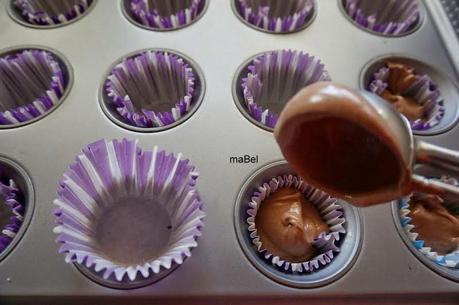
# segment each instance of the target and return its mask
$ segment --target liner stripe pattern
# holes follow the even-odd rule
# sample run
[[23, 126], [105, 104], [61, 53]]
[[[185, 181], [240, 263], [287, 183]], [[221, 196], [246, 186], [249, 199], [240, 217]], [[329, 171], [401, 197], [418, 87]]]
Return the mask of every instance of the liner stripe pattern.
[[[399, 218], [403, 229], [415, 248], [423, 254], [428, 258], [437, 264], [445, 267], [454, 268], [459, 268], [459, 249], [450, 253], [446, 255], [441, 255], [436, 252], [430, 247], [426, 245], [424, 240], [418, 239], [419, 234], [416, 231], [416, 227], [411, 223], [412, 219], [410, 216], [411, 211], [410, 209], [409, 198], [405, 198], [399, 202]], [[440, 180], [447, 183], [458, 186], [459, 183], [456, 179], [443, 177]], [[455, 212], [459, 213], [459, 210]], [[447, 202], [444, 203], [447, 205]]]
[[57, 104], [63, 95], [67, 85], [59, 63], [54, 59], [52, 54], [46, 51], [38, 50], [27, 50], [0, 58], [0, 96], [2, 97], [0, 101], [0, 125], [9, 125], [28, 121], [44, 114]]
[[9, 220], [9, 223], [4, 226], [1, 230], [0, 235], [0, 254], [4, 251], [13, 240], [18, 232], [23, 222], [25, 209], [23, 205], [19, 201], [19, 197], [20, 191], [13, 180], [11, 178], [7, 184], [0, 183], [0, 204], [5, 204], [12, 215]]
[[410, 30], [419, 22], [420, 16], [419, 5], [418, 0], [344, 0], [344, 7], [346, 12], [356, 23], [362, 27], [387, 36], [393, 36], [402, 35]]
[[236, 0], [236, 6], [240, 16], [246, 20], [249, 23], [261, 29], [277, 33], [286, 33], [296, 31], [306, 24], [307, 21], [311, 18], [314, 8], [314, 0], [285, 0], [281, 1], [273, 0], [266, 1], [260, 0]]
[[[416, 103], [426, 106], [427, 119], [418, 119], [414, 121], [410, 121], [411, 128], [417, 131], [428, 130], [438, 125], [444, 117], [445, 113], [444, 101], [442, 96], [436, 85], [428, 75], [420, 75], [416, 74], [416, 79], [411, 86], [406, 89], [401, 95], [413, 97]], [[374, 73], [372, 82], [368, 85], [368, 90], [376, 94], [380, 95], [389, 87], [390, 67], [384, 66]]]
[[[329, 81], [331, 79], [323, 64], [315, 57], [303, 52], [290, 50], [279, 50], [265, 53], [255, 58], [248, 67], [248, 72], [247, 77], [243, 78], [241, 83], [245, 104], [250, 115], [256, 120], [266, 126], [274, 128], [280, 114], [280, 109], [302, 88], [319, 81]], [[275, 107], [276, 110], [270, 108]]]
[[[297, 176], [291, 175], [283, 175], [272, 179], [259, 187], [252, 197], [247, 212], [249, 216], [247, 219], [249, 233], [256, 250], [263, 255], [263, 257], [274, 265], [286, 271], [301, 273], [313, 272], [331, 263], [333, 259], [340, 250], [337, 242], [346, 234], [344, 214], [341, 207], [334, 198], [323, 192], [305, 183], [303, 179]], [[299, 263], [294, 263], [283, 260], [279, 257], [271, 254], [264, 249], [256, 228], [255, 220], [258, 209], [264, 200], [280, 188], [295, 188], [305, 195], [306, 199], [315, 206], [330, 229], [330, 233], [321, 233], [312, 244], [319, 250], [320, 254], [308, 261]]]
[[[187, 114], [193, 105], [193, 94], [195, 90], [195, 75], [191, 67], [179, 56], [166, 52], [149, 50], [133, 58], [125, 59], [115, 67], [107, 79], [105, 86], [106, 93], [119, 114], [131, 125], [139, 127], [158, 127], [172, 124]], [[161, 109], [171, 109], [167, 111], [155, 110]]]
[[130, 6], [131, 12], [135, 20], [148, 27], [159, 29], [175, 29], [192, 23], [200, 14], [204, 10], [205, 0], [170, 0], [166, 1], [158, 0], [131, 0]]
[[92, 0], [38, 0], [15, 0], [14, 3], [17, 8], [19, 8], [24, 18], [28, 23], [38, 25], [49, 25], [64, 24], [83, 15], [94, 1]]
[[[103, 274], [104, 280], [113, 275], [117, 281], [122, 281], [125, 276], [132, 281], [138, 276], [146, 278], [152, 274], [157, 274], [161, 268], [169, 269], [175, 264], [182, 264], [185, 258], [191, 256], [191, 249], [197, 246], [197, 237], [201, 235], [204, 215], [202, 208], [202, 204], [196, 189], [198, 174], [186, 159], [182, 159], [181, 154], [175, 156], [159, 150], [156, 146], [153, 151], [142, 151], [137, 142], [132, 140], [112, 141], [101, 140], [87, 146], [71, 165], [59, 185], [58, 196], [54, 203], [57, 207], [54, 212], [58, 224], [53, 231], [58, 234], [57, 241], [60, 245], [59, 252], [66, 255], [66, 262], [76, 262]], [[108, 259], [98, 249], [97, 242], [94, 238], [94, 226], [107, 210], [117, 203], [117, 198], [128, 198], [132, 196], [145, 198], [146, 200], [154, 198], [164, 209], [170, 217], [172, 229], [168, 243], [160, 256], [152, 258], [145, 263], [129, 266], [116, 263]]]

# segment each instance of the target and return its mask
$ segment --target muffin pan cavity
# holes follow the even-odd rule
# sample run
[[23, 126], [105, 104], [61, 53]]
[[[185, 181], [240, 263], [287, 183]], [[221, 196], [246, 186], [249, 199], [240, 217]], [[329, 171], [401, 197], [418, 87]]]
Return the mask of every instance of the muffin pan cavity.
[[10, 0], [8, 8], [9, 14], [14, 20], [22, 25], [38, 29], [45, 29], [54, 28], [70, 24], [84, 17], [95, 5], [97, 0], [62, 0], [58, 1], [52, 0]]
[[[342, 201], [328, 202], [339, 207], [337, 211], [342, 211], [344, 220], [336, 223], [330, 220], [329, 225], [333, 222], [337, 231], [335, 245], [339, 249], [337, 253], [329, 249], [324, 252], [328, 257], [317, 257], [317, 267], [310, 268], [310, 263], [301, 266], [293, 266], [271, 256], [267, 257], [265, 251], [259, 251], [258, 242], [254, 243], [253, 226], [249, 231], [249, 226], [255, 225], [247, 218], [253, 215], [253, 194], [262, 186], [274, 177], [283, 177], [295, 174], [285, 161], [276, 161], [259, 169], [248, 178], [242, 187], [237, 197], [234, 212], [234, 224], [237, 237], [242, 250], [253, 266], [270, 279], [285, 285], [298, 288], [312, 288], [329, 284], [341, 278], [352, 266], [359, 254], [363, 235], [361, 225], [360, 213], [357, 209]], [[326, 195], [317, 197], [319, 190], [311, 198], [328, 200]], [[274, 186], [270, 181], [268, 185]], [[342, 229], [337, 228], [342, 225]], [[331, 239], [323, 239], [329, 241]]]
[[5, 157], [0, 156], [0, 262], [9, 255], [21, 240], [25, 233], [31, 220], [34, 209], [34, 191], [32, 182], [26, 171], [17, 163]]
[[387, 71], [387, 63], [402, 64], [413, 68], [418, 78], [412, 87], [408, 92], [407, 96], [414, 98], [416, 103], [423, 103], [430, 104], [426, 120], [410, 121], [412, 128], [414, 134], [424, 136], [441, 134], [446, 132], [452, 128], [457, 122], [459, 115], [459, 92], [456, 83], [453, 81], [441, 71], [417, 59], [401, 55], [386, 55], [375, 59], [366, 64], [361, 73], [360, 80], [360, 89], [370, 91], [377, 93], [383, 91], [385, 81], [389, 77], [384, 75]]

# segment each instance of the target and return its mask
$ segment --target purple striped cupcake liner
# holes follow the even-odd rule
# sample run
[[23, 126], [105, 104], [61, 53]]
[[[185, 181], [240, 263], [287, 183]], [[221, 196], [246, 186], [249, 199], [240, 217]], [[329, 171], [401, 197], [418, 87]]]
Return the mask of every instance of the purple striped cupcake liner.
[[[425, 74], [416, 74], [416, 81], [401, 94], [404, 96], [412, 97], [418, 104], [426, 106], [426, 118], [410, 121], [411, 128], [415, 131], [423, 131], [428, 130], [438, 125], [445, 116], [444, 100], [437, 86], [429, 76]], [[370, 83], [367, 88], [370, 92], [380, 95], [388, 88], [388, 82], [390, 74], [390, 70], [386, 63], [385, 65], [375, 72]]]
[[8, 54], [0, 58], [0, 95], [2, 98], [0, 101], [0, 125], [12, 125], [28, 121], [41, 116], [47, 112], [56, 105], [63, 96], [67, 86], [67, 82], [61, 67], [59, 63], [50, 52], [36, 49], [31, 49]]
[[[329, 265], [340, 251], [339, 245], [346, 233], [345, 224], [346, 221], [341, 207], [336, 199], [331, 197], [326, 193], [314, 188], [306, 183], [302, 178], [292, 175], [283, 175], [271, 179], [258, 188], [254, 193], [249, 203], [247, 223], [251, 240], [257, 251], [263, 258], [269, 261], [280, 269], [288, 272], [303, 273], [309, 273]], [[317, 237], [313, 243], [319, 254], [308, 261], [297, 263], [286, 261], [270, 253], [264, 248], [261, 240], [257, 232], [255, 219], [259, 208], [265, 199], [280, 188], [293, 188], [303, 193], [306, 199], [314, 205], [329, 228], [330, 233], [322, 233]]]
[[[399, 218], [403, 229], [415, 248], [432, 261], [441, 266], [455, 269], [459, 269], [459, 247], [454, 251], [445, 255], [442, 255], [438, 253], [431, 247], [425, 243], [425, 241], [419, 238], [419, 235], [416, 231], [416, 227], [411, 222], [412, 220], [410, 206], [410, 198], [405, 198], [399, 202]], [[457, 215], [459, 215], [459, 205], [457, 201], [445, 200], [444, 206]], [[444, 176], [437, 180], [453, 185], [459, 186], [459, 182], [453, 178]]]
[[275, 33], [287, 33], [297, 31], [307, 24], [308, 21], [312, 18], [314, 11], [314, 0], [286, 0], [282, 1], [272, 0], [236, 0], [236, 9], [239, 15], [248, 23], [258, 28]]
[[123, 119], [126, 123], [132, 126], [146, 128], [166, 126], [174, 123], [187, 114], [191, 109], [194, 103], [193, 96], [195, 89], [195, 73], [189, 64], [180, 56], [163, 51], [157, 51], [149, 50], [130, 58], [125, 59], [115, 66], [107, 78], [105, 85], [105, 90], [111, 105]]
[[14, 0], [14, 5], [20, 12], [25, 21], [30, 24], [42, 26], [46, 26], [64, 24], [78, 18], [84, 14], [94, 2], [93, 0], [61, 0], [57, 1], [53, 0]]
[[1, 229], [0, 236], [0, 254], [4, 251], [13, 240], [18, 232], [23, 222], [24, 218], [24, 213], [25, 209], [23, 205], [20, 201], [20, 190], [11, 178], [7, 183], [0, 182], [0, 205], [3, 205], [2, 210], [6, 210], [11, 215], [8, 219], [8, 223], [4, 224]]
[[420, 21], [420, 10], [418, 0], [374, 0], [370, 1], [366, 0], [343, 0], [344, 9], [348, 16], [358, 25], [368, 30], [387, 36], [398, 36], [406, 34], [415, 28]]
[[170, 0], [166, 1], [160, 0], [130, 0], [130, 13], [134, 20], [146, 27], [153, 29], [170, 30], [177, 29], [190, 24], [200, 16], [205, 7], [205, 0]]
[[285, 50], [278, 50], [265, 53], [256, 57], [249, 65], [247, 69], [247, 76], [241, 80], [241, 84], [245, 105], [251, 117], [257, 121], [270, 128], [274, 128], [277, 122], [279, 116], [286, 103], [299, 91], [304, 87], [320, 81], [327, 81], [332, 80], [321, 61], [315, 57], [301, 51]]
[[78, 263], [100, 274], [103, 279], [110, 279], [121, 283], [144, 279], [182, 264], [186, 258], [191, 256], [191, 249], [197, 247], [197, 239], [201, 234], [205, 214], [202, 210], [203, 205], [196, 189], [198, 174], [188, 160], [183, 158], [181, 154], [176, 155], [170, 154], [155, 147], [152, 151], [143, 151], [139, 146], [138, 141], [124, 139], [120, 141], [99, 140], [87, 146], [70, 166], [58, 188], [58, 198], [53, 202], [57, 207], [54, 212], [57, 222], [54, 232], [58, 235], [56, 241], [60, 245], [59, 252], [65, 254], [66, 263]]

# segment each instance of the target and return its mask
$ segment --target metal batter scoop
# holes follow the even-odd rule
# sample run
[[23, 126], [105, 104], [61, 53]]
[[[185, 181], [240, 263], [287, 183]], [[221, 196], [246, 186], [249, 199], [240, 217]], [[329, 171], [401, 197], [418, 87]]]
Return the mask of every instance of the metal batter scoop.
[[[436, 180], [431, 180], [413, 173], [413, 167], [418, 163], [426, 164], [459, 173], [459, 152], [420, 141], [414, 138], [408, 121], [393, 107], [387, 102], [375, 94], [363, 91], [356, 91], [341, 85], [330, 83], [319, 83], [302, 90], [287, 105], [281, 115], [275, 130], [275, 134], [285, 157], [296, 171], [304, 177], [307, 182], [323, 189], [334, 196], [341, 198], [359, 206], [367, 206], [398, 199], [409, 194], [413, 191], [419, 191], [441, 195], [459, 197], [459, 188]], [[328, 116], [332, 118], [342, 117], [345, 107], [352, 104], [352, 114], [344, 118], [348, 121], [362, 124], [366, 119], [379, 121], [379, 126], [384, 126], [386, 136], [390, 137], [394, 145], [399, 152], [396, 159], [401, 160], [408, 172], [403, 183], [395, 187], [379, 188], [363, 193], [344, 193], [317, 179], [320, 175], [308, 176], [306, 168], [298, 165], [298, 154], [288, 152], [286, 146], [282, 139], [290, 136], [293, 130], [298, 130], [297, 122]], [[372, 129], [372, 124], [364, 124], [368, 132], [378, 137], [380, 130]], [[297, 134], [286, 141], [301, 141], [303, 135]], [[306, 131], [318, 134], [323, 126], [319, 125], [312, 131]], [[341, 96], [338, 102], [340, 106], [333, 100], [337, 94]], [[348, 97], [358, 97], [351, 101]], [[337, 177], [343, 173], [336, 172]], [[369, 147], [361, 147], [362, 151]], [[373, 175], [379, 175], [376, 171]]]

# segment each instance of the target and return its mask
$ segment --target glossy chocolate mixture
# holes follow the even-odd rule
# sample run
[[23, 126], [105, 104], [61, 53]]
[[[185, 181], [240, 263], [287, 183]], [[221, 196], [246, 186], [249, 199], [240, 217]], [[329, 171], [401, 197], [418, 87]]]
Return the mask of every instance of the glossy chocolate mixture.
[[412, 223], [415, 227], [413, 231], [419, 234], [418, 239], [425, 240], [425, 246], [431, 247], [434, 252], [435, 250], [438, 254], [443, 255], [450, 253], [459, 247], [459, 215], [454, 215], [443, 206], [443, 201], [440, 197], [433, 195], [416, 194], [411, 197], [409, 204], [411, 212], [408, 216], [412, 217]]
[[328, 232], [328, 226], [322, 219], [317, 210], [312, 203], [306, 201], [303, 194], [297, 190], [292, 188], [281, 188], [272, 194], [261, 203], [256, 216], [255, 224], [263, 246], [268, 252], [277, 256], [284, 260], [291, 262], [303, 262], [312, 258], [317, 254], [315, 247], [311, 244], [317, 236], [323, 232]]
[[[366, 103], [364, 97], [347, 87], [333, 83], [321, 82], [307, 87], [298, 93], [287, 105], [281, 115], [275, 129], [275, 136], [284, 156], [296, 172], [300, 175], [309, 183], [337, 197], [345, 199], [355, 204], [364, 205], [383, 202], [393, 199], [394, 192], [399, 192], [408, 181], [409, 173], [402, 160], [401, 154], [388, 133], [385, 123], [371, 106]], [[373, 201], [371, 197], [374, 192], [379, 192]], [[365, 197], [365, 201], [359, 201], [360, 197]]]
[[416, 75], [414, 70], [411, 66], [396, 62], [387, 62], [386, 64], [389, 69], [388, 88], [382, 92], [381, 97], [393, 104], [399, 112], [412, 121], [425, 118], [426, 114], [426, 107], [417, 103], [415, 99], [407, 94], [408, 89], [411, 87], [416, 80]]

